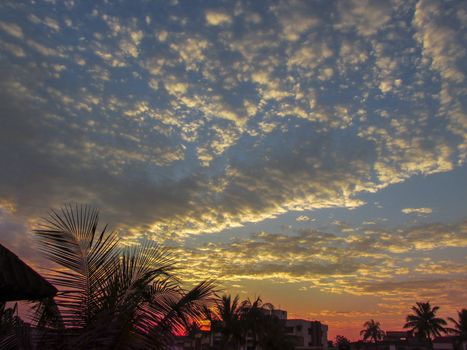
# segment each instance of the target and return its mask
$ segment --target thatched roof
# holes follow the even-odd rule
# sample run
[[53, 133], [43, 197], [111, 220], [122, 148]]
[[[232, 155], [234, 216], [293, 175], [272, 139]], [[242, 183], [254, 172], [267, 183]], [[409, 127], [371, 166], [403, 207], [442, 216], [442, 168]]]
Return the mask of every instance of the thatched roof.
[[37, 300], [53, 296], [57, 293], [57, 289], [40, 275], [20, 259], [16, 255], [0, 244], [0, 302], [6, 301], [23, 300]]

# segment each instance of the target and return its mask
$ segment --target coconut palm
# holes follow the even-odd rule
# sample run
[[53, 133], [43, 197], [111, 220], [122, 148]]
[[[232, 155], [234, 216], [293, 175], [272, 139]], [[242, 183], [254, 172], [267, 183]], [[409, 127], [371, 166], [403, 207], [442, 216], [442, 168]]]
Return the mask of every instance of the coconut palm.
[[440, 307], [436, 306], [432, 307], [429, 302], [417, 302], [416, 305], [411, 308], [414, 313], [407, 316], [406, 321], [404, 328], [410, 329], [417, 337], [431, 341], [432, 337], [440, 336], [442, 332], [446, 332], [444, 326], [446, 325], [446, 321], [441, 318], [435, 316]]
[[280, 319], [272, 314], [267, 316], [267, 313], [262, 321], [261, 333], [260, 333], [258, 341], [261, 349], [276, 350], [291, 350], [295, 349], [293, 337], [287, 334], [285, 326], [285, 320]]
[[240, 319], [239, 296], [237, 295], [232, 299], [232, 295], [222, 295], [224, 296], [219, 296], [215, 302], [215, 306], [213, 311], [215, 319], [219, 322], [219, 330], [221, 334], [221, 345], [222, 349], [228, 349], [235, 348], [241, 341], [242, 335]]
[[455, 325], [454, 326], [453, 328], [446, 328], [446, 330], [450, 333], [455, 335], [461, 338], [462, 339], [467, 339], [467, 309], [463, 309], [460, 311], [458, 311], [458, 320], [456, 320], [450, 317], [449, 316], [448, 320]]
[[106, 225], [102, 230], [98, 230], [99, 215], [98, 211], [87, 206], [71, 206], [67, 205], [60, 212], [52, 211], [49, 218], [45, 219], [35, 232], [39, 239], [41, 252], [59, 267], [52, 271], [50, 281], [59, 288], [59, 293], [52, 303], [39, 305], [36, 309], [36, 321], [47, 333], [48, 348], [73, 349], [129, 349], [133, 348], [164, 349], [170, 344], [174, 335], [183, 332], [191, 323], [202, 315], [203, 307], [209, 299], [213, 290], [212, 281], [204, 281], [188, 291], [183, 289], [174, 275], [174, 262], [167, 250], [152, 242], [144, 241], [140, 244], [129, 248], [120, 248], [118, 233], [108, 231]]
[[363, 336], [363, 340], [366, 341], [370, 339], [371, 340], [375, 343], [383, 338], [384, 334], [380, 326], [380, 323], [376, 321], [372, 319], [364, 323], [363, 327], [365, 327], [362, 331], [361, 329], [360, 335]]
[[267, 315], [264, 310], [273, 310], [273, 305], [269, 303], [263, 303], [260, 297], [258, 297], [254, 300], [247, 299], [241, 303], [240, 309], [241, 317], [240, 317], [242, 324], [244, 341], [249, 335], [251, 338], [253, 343], [253, 347], [255, 350], [258, 344], [264, 334], [264, 329], [266, 324], [265, 319]]

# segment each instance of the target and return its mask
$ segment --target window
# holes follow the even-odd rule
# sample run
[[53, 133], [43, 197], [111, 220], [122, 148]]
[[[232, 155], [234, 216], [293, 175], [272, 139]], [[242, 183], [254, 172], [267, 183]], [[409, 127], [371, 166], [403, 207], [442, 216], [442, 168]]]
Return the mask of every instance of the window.
[[301, 325], [297, 325], [296, 327], [296, 331], [299, 332], [303, 331], [302, 330], [302, 326]]

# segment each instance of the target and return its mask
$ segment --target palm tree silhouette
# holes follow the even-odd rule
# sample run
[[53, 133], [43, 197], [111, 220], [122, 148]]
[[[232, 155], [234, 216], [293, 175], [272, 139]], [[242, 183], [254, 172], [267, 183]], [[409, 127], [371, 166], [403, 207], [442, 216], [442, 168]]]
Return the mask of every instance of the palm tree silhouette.
[[194, 321], [202, 316], [203, 308], [213, 292], [213, 283], [205, 280], [189, 291], [183, 289], [174, 275], [174, 262], [168, 251], [151, 241], [145, 241], [134, 247], [120, 248], [117, 232], [107, 232], [107, 226], [98, 232], [99, 212], [87, 206], [75, 206], [67, 205], [60, 212], [52, 211], [49, 218], [44, 220], [40, 228], [35, 231], [39, 239], [40, 249], [50, 260], [60, 267], [51, 272], [50, 281], [59, 288], [59, 292], [55, 298], [37, 306], [35, 319], [47, 332], [47, 348], [74, 349], [128, 349], [132, 348], [165, 349], [171, 342], [175, 334], [180, 334]]
[[380, 323], [375, 321], [372, 319], [364, 323], [363, 327], [365, 327], [362, 331], [361, 329], [360, 335], [363, 336], [363, 340], [366, 341], [369, 339], [373, 341], [375, 343], [383, 338], [384, 334], [380, 326]]
[[458, 320], [452, 319], [454, 318], [449, 317], [448, 320], [454, 324], [454, 328], [446, 328], [447, 331], [461, 338], [462, 339], [467, 339], [467, 309], [463, 309], [460, 311], [458, 311]]
[[286, 333], [286, 323], [284, 319], [280, 319], [276, 316], [272, 314], [265, 314], [263, 319], [261, 323], [260, 332], [258, 336], [258, 342], [261, 349], [276, 350], [291, 350], [295, 349], [293, 337]]
[[432, 307], [429, 302], [417, 302], [416, 305], [411, 308], [414, 313], [407, 316], [406, 321], [404, 328], [409, 329], [418, 337], [421, 339], [425, 339], [431, 342], [432, 337], [440, 336], [442, 332], [447, 332], [443, 326], [446, 326], [446, 321], [441, 318], [435, 316], [440, 307], [436, 306]]
[[258, 297], [253, 301], [248, 298], [247, 300], [243, 301], [240, 307], [242, 325], [243, 329], [243, 335], [245, 342], [250, 336], [253, 343], [253, 349], [256, 349], [259, 342], [263, 336], [265, 332], [265, 328], [266, 324], [265, 320], [267, 315], [266, 310], [273, 310], [274, 308], [272, 304], [268, 303], [263, 303], [260, 297]]
[[242, 333], [240, 317], [239, 296], [237, 295], [232, 299], [232, 295], [224, 295], [215, 300], [214, 314], [215, 318], [220, 322], [219, 328], [221, 335], [221, 349], [232, 349], [237, 347], [241, 343], [242, 337]]

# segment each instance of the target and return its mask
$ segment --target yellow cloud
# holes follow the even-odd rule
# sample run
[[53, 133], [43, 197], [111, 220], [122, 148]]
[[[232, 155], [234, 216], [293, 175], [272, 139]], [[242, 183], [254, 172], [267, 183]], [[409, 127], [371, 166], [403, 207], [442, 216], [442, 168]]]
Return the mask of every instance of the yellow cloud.
[[405, 208], [401, 210], [404, 214], [413, 214], [426, 215], [431, 214], [433, 210], [430, 208]]
[[5, 198], [0, 198], [0, 210], [2, 210], [6, 212], [11, 214], [16, 212], [17, 208], [14, 202]]
[[226, 24], [228, 24], [232, 22], [232, 17], [228, 14], [222, 11], [208, 10], [205, 14], [205, 18], [208, 25], [216, 26]]
[[22, 28], [18, 25], [17, 24], [0, 21], [0, 29], [12, 36], [18, 38], [18, 39], [22, 39], [23, 37], [23, 33]]

